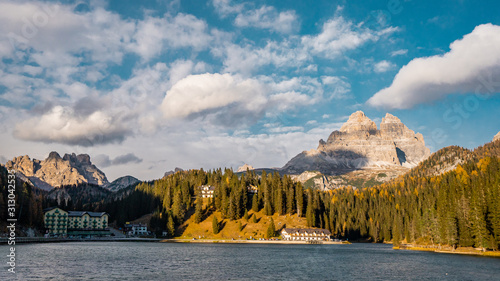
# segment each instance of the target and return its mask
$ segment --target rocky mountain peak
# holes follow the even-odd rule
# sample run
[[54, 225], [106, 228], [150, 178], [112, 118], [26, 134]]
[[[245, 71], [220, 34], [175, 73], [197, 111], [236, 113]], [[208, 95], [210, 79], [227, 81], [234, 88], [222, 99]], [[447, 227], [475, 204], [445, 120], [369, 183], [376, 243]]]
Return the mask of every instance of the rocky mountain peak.
[[91, 157], [87, 154], [80, 154], [77, 156], [77, 160], [81, 163], [82, 163], [86, 164], [91, 165], [90, 158]]
[[299, 174], [305, 171], [319, 171], [325, 174], [334, 174], [339, 170], [352, 170], [370, 167], [382, 167], [401, 166], [409, 168], [415, 166], [430, 155], [430, 151], [425, 145], [422, 135], [411, 130], [397, 117], [387, 113], [383, 119], [378, 130], [376, 124], [365, 115], [361, 110], [352, 114], [339, 131], [332, 132], [327, 141], [320, 140], [317, 150], [305, 151], [290, 160], [282, 169], [285, 173], [294, 174]]
[[62, 159], [60, 155], [58, 155], [60, 154], [54, 151], [53, 151], [51, 152], [50, 152], [48, 157], [47, 157], [45, 161], [54, 160], [58, 160]]
[[361, 111], [357, 111], [351, 115], [346, 123], [344, 123], [340, 130], [340, 132], [350, 134], [361, 132], [362, 133], [367, 132], [371, 134], [377, 131], [377, 127], [375, 123], [370, 119]]
[[389, 113], [386, 113], [385, 117], [383, 118], [381, 124], [390, 123], [402, 123], [400, 119], [397, 117]]
[[56, 152], [51, 152], [47, 158], [42, 161], [35, 159], [31, 160], [28, 156], [15, 157], [13, 160], [7, 162], [6, 166], [14, 169], [25, 176], [35, 185], [43, 189], [50, 189], [54, 187], [59, 187], [63, 185], [74, 185], [82, 183], [89, 183], [99, 185], [106, 185], [108, 181], [104, 173], [91, 163], [90, 156], [83, 154], [76, 156], [74, 153], [70, 154], [65, 154], [63, 158]]
[[494, 136], [493, 141], [495, 141], [500, 140], [500, 132], [499, 132]]
[[253, 170], [254, 168], [253, 166], [246, 164], [243, 165], [239, 167], [238, 166], [237, 172], [246, 172], [248, 168], [248, 170]]

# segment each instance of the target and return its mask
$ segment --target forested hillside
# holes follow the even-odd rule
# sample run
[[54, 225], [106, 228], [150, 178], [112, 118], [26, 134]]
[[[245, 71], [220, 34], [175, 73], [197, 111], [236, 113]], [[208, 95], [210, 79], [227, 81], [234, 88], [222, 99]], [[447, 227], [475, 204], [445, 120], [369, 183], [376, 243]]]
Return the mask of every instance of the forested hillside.
[[[238, 175], [230, 169], [209, 171], [199, 170], [180, 171], [156, 181], [140, 183], [136, 186], [111, 194], [106, 190], [90, 186], [86, 188], [68, 187], [61, 191], [77, 199], [67, 207], [109, 212], [112, 221], [119, 225], [147, 214], [154, 213], [149, 226], [156, 232], [167, 230], [170, 236], [174, 236], [179, 227], [194, 215], [193, 223], [198, 223], [214, 212], [220, 212], [223, 219], [234, 220], [244, 217], [250, 210], [269, 216], [274, 214], [285, 215], [295, 214], [306, 219], [307, 225], [329, 229], [335, 237], [354, 239], [368, 239], [375, 242], [393, 241], [396, 246], [399, 242], [485, 248], [497, 250], [500, 242], [500, 141], [495, 141], [472, 151], [454, 146], [440, 150], [406, 174], [386, 183], [363, 189], [347, 187], [338, 188], [327, 192], [304, 188], [300, 182], [294, 182], [289, 176], [263, 172], [259, 175], [251, 171]], [[39, 191], [19, 181], [16, 185], [17, 203], [21, 222], [25, 225], [42, 227], [43, 222], [41, 209], [48, 204]], [[201, 185], [213, 185], [215, 198], [203, 203], [197, 196]], [[0, 182], [2, 187], [1, 206], [6, 203], [7, 170], [0, 168]], [[256, 186], [258, 191], [255, 195], [247, 192], [249, 186]], [[3, 221], [6, 215], [3, 208], [0, 215]], [[78, 192], [86, 190], [85, 196], [79, 196]], [[98, 198], [94, 198], [93, 193], [99, 194]]]
[[[199, 170], [180, 172], [149, 184], [141, 184], [135, 189], [155, 198], [147, 205], [152, 209], [157, 201], [156, 214], [153, 221], [157, 228], [167, 228], [179, 225], [184, 221], [190, 208], [196, 209], [197, 187], [204, 184], [215, 185], [215, 199], [210, 202], [213, 211], [220, 211], [224, 218], [238, 219], [244, 216], [246, 210], [263, 211], [267, 216], [276, 213], [283, 214], [298, 214], [306, 217], [309, 226], [321, 227], [331, 230], [334, 236], [353, 239], [360, 238], [370, 238], [373, 242], [392, 241], [397, 245], [400, 241], [459, 246], [471, 246], [484, 248], [497, 249], [500, 241], [500, 162], [493, 152], [498, 150], [500, 143], [496, 142], [480, 148], [473, 152], [456, 147], [449, 147], [437, 152], [406, 175], [388, 183], [365, 189], [341, 188], [326, 192], [304, 189], [300, 183], [293, 182], [289, 177], [263, 173], [261, 177], [251, 172], [239, 177], [229, 169], [206, 172]], [[249, 185], [258, 186], [258, 192], [254, 197], [246, 192]], [[438, 167], [448, 167], [452, 165], [457, 167], [440, 174]]]
[[[16, 177], [15, 182], [15, 215], [17, 220], [16, 224], [20, 226], [40, 228], [43, 227], [43, 193], [45, 192], [32, 186], [27, 183], [23, 182], [20, 178]], [[0, 165], [0, 224], [2, 224], [2, 231], [6, 231], [6, 227], [3, 227], [7, 220], [7, 207], [9, 198], [8, 197], [8, 172], [6, 168]], [[20, 227], [15, 230], [21, 231]]]

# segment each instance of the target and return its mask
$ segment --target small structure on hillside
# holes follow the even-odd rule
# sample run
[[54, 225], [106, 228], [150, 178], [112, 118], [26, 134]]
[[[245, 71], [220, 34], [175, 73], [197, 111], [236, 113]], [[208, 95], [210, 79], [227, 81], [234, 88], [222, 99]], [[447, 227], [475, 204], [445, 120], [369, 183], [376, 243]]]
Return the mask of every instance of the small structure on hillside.
[[248, 187], [247, 185], [247, 189], [248, 193], [252, 194], [256, 194], [258, 193], [258, 189], [257, 187], [253, 185], [249, 185]]
[[199, 187], [200, 191], [200, 196], [203, 198], [212, 198], [214, 197], [214, 193], [215, 187], [210, 185], [203, 185]]
[[307, 228], [284, 228], [281, 233], [283, 240], [300, 241], [327, 241], [331, 240], [330, 235], [331, 237], [331, 232], [325, 229]]

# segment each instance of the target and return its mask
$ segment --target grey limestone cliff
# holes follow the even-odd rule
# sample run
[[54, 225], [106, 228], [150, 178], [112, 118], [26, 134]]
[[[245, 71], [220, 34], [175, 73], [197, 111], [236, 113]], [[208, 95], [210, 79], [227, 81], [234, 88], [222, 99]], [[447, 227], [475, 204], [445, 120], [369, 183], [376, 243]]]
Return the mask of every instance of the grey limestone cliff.
[[66, 154], [62, 157], [56, 152], [51, 152], [45, 160], [30, 159], [28, 155], [16, 157], [6, 163], [6, 167], [14, 169], [29, 179], [36, 186], [43, 189], [49, 190], [54, 187], [59, 187], [63, 185], [71, 185], [83, 183], [89, 183], [99, 185], [104, 185], [109, 183], [104, 173], [91, 163], [89, 155], [85, 154], [75, 155], [74, 153], [70, 154]]
[[399, 118], [387, 113], [380, 124], [380, 128], [361, 111], [352, 114], [346, 123], [337, 131], [332, 132], [326, 141], [320, 140], [317, 149], [302, 152], [289, 161], [281, 170], [289, 174], [299, 174], [305, 171], [318, 171], [325, 174], [335, 174], [340, 170], [352, 170], [369, 167], [387, 167], [394, 166], [413, 167], [430, 155], [430, 151], [426, 146], [422, 135], [411, 130], [401, 122]]

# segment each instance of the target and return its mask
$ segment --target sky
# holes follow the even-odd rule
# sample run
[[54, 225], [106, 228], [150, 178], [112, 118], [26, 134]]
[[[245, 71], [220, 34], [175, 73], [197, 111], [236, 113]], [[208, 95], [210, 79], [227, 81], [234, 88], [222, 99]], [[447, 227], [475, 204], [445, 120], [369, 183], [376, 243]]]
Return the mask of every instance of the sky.
[[110, 181], [127, 174], [145, 180], [160, 178], [167, 171], [180, 167], [184, 169], [230, 167], [234, 169], [246, 163], [256, 167], [281, 167], [299, 152], [317, 148], [318, 141], [341, 127], [351, 113], [360, 110], [378, 124], [387, 112], [399, 117], [410, 129], [423, 134], [427, 146], [433, 151], [452, 144], [473, 148], [490, 141], [500, 128], [500, 1], [414, 1], [408, 0], [366, 1], [235, 1], [229, 0], [191, 1], [166, 0], [142, 1], [14, 1], [0, 0], [0, 163], [25, 154], [42, 161], [51, 152], [89, 154], [92, 162], [105, 172]]

